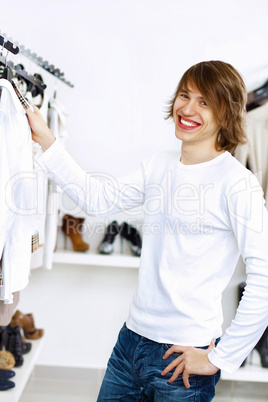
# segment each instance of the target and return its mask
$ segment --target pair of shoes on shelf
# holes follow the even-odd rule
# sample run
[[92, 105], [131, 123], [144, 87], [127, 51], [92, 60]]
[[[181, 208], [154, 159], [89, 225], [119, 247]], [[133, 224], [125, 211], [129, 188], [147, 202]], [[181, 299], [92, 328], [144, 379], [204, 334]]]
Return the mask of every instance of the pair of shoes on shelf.
[[83, 224], [85, 220], [84, 218], [79, 218], [66, 214], [65, 214], [63, 218], [62, 229], [65, 236], [65, 250], [67, 247], [66, 245], [67, 235], [71, 240], [74, 252], [75, 251], [87, 251], [89, 248], [89, 244], [85, 242], [84, 241], [82, 237], [83, 229]]
[[14, 382], [9, 380], [11, 378], [15, 376], [15, 372], [11, 370], [4, 369], [0, 369], [0, 391], [2, 391], [10, 389], [15, 387], [15, 383]]
[[[30, 342], [26, 342], [25, 338], [33, 340], [38, 339], [42, 337], [44, 333], [44, 329], [38, 329], [35, 327], [33, 315], [31, 314], [24, 314], [18, 310], [17, 310], [13, 316], [9, 325], [5, 327], [5, 330], [3, 336], [5, 350], [10, 352], [14, 356], [15, 362], [15, 367], [20, 367], [23, 363], [23, 355], [30, 352], [32, 345]], [[23, 331], [25, 339], [21, 336], [21, 330]]]
[[125, 222], [124, 222], [120, 226], [117, 221], [112, 221], [107, 227], [105, 235], [99, 248], [99, 253], [108, 255], [112, 253], [114, 249], [113, 245], [116, 237], [120, 233], [121, 241], [125, 239], [130, 242], [131, 251], [133, 255], [140, 257], [141, 253], [142, 244], [142, 240], [140, 235], [136, 228], [132, 226]]

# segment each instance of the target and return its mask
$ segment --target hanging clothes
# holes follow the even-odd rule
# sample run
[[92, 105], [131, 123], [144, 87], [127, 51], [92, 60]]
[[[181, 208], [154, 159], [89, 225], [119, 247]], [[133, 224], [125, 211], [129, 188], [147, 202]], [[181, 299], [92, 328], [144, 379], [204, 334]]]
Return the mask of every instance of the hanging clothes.
[[25, 112], [10, 82], [4, 79], [0, 79], [0, 198], [0, 257], [2, 261], [2, 266], [1, 270], [3, 282], [0, 288], [0, 299], [6, 304], [13, 303], [13, 293], [21, 290], [27, 286], [29, 278], [30, 261], [31, 259], [32, 236], [35, 232], [35, 224], [33, 216], [34, 208], [33, 198], [35, 179], [33, 172], [31, 132]]
[[268, 102], [252, 110], [247, 113], [247, 131], [248, 141], [246, 144], [238, 146], [235, 152], [235, 156], [242, 164], [250, 169], [257, 177], [263, 189], [266, 202], [266, 208], [268, 208]]
[[[55, 250], [57, 241], [58, 221], [59, 212], [58, 214], [59, 195], [62, 191], [55, 183], [53, 180], [48, 179], [48, 185], [47, 208], [45, 232], [44, 254], [43, 267], [47, 269], [52, 269], [53, 259], [53, 254]], [[51, 131], [58, 141], [65, 147], [65, 141], [67, 137], [67, 115], [62, 105], [58, 101], [58, 100], [54, 98], [49, 100], [48, 119], [48, 124]]]
[[[34, 160], [35, 156], [41, 149], [40, 145], [38, 143], [32, 142], [32, 146], [33, 168], [36, 175], [38, 179], [37, 182], [37, 190], [35, 194], [35, 204], [38, 206], [36, 216], [35, 216], [37, 228], [39, 235], [39, 245], [37, 251], [32, 255], [31, 262], [31, 269], [43, 267], [44, 255], [44, 246], [46, 241], [45, 237], [45, 230], [47, 211], [48, 184], [48, 178], [46, 174], [42, 171], [38, 165]], [[45, 95], [42, 104], [39, 110], [42, 115], [43, 119], [47, 122], [48, 107], [48, 99]], [[26, 95], [29, 96], [28, 92]], [[31, 97], [31, 101], [33, 100]]]

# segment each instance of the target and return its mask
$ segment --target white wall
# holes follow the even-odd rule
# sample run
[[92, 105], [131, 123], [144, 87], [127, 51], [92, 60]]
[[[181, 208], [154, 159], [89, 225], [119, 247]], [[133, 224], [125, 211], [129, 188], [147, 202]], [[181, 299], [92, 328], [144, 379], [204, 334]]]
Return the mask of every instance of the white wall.
[[[268, 77], [268, 31], [267, 22], [268, 2], [264, 0], [200, 0], [75, 0], [13, 0], [9, 5], [0, 9], [0, 29], [19, 41], [64, 71], [67, 78], [75, 84], [75, 89], [66, 88], [64, 84], [58, 83], [58, 99], [64, 103], [69, 115], [69, 136], [68, 147], [71, 153], [87, 170], [108, 171], [112, 174], [121, 174], [136, 167], [140, 160], [159, 150], [179, 146], [174, 137], [173, 125], [165, 121], [163, 111], [183, 72], [194, 63], [207, 59], [221, 59], [231, 63], [241, 71], [250, 87]], [[40, 70], [49, 87], [47, 93], [52, 94], [55, 81], [50, 74]], [[30, 73], [39, 70], [33, 65], [29, 65]]]
[[[232, 63], [244, 76], [249, 89], [253, 89], [268, 78], [268, 26], [267, 22], [268, 2], [264, 0], [247, 1], [243, 0], [183, 0], [75, 0], [13, 0], [9, 4], [1, 7], [0, 20], [0, 29], [65, 72], [66, 78], [75, 84], [74, 90], [69, 88], [19, 55], [16, 60], [24, 64], [29, 73], [40, 72], [48, 86], [47, 95], [51, 97], [56, 85], [58, 99], [64, 104], [68, 114], [69, 138], [67, 144], [68, 150], [85, 169], [119, 175], [136, 168], [140, 161], [159, 150], [178, 147], [179, 143], [175, 140], [173, 125], [163, 119], [165, 106], [185, 69], [200, 60], [219, 59]], [[54, 267], [52, 272], [36, 271], [32, 273], [30, 285], [22, 292], [20, 308], [25, 312], [34, 312], [39, 326], [45, 327], [47, 335], [47, 344], [40, 361], [44, 364], [87, 366], [104, 366], [120, 325], [127, 313], [128, 305], [137, 282], [137, 273], [133, 271], [98, 269], [86, 270], [80, 267]], [[237, 282], [242, 277], [241, 266], [231, 290], [234, 300]], [[232, 316], [233, 302], [227, 312], [228, 320]], [[230, 300], [229, 292], [226, 299]]]

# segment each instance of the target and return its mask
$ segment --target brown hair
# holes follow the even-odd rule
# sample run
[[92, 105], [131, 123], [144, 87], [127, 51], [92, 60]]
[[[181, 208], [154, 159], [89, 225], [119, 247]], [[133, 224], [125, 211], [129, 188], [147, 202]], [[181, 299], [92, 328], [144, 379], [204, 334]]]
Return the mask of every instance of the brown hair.
[[173, 118], [173, 110], [175, 101], [180, 91], [188, 89], [188, 84], [193, 84], [200, 92], [211, 109], [217, 121], [221, 128], [216, 143], [216, 149], [220, 150], [223, 149], [233, 153], [238, 144], [242, 144], [246, 142], [245, 121], [246, 111], [247, 93], [245, 84], [240, 74], [234, 67], [227, 63], [220, 61], [205, 61], [194, 65], [187, 70], [182, 77], [173, 96], [170, 101], [167, 111], [166, 119]]

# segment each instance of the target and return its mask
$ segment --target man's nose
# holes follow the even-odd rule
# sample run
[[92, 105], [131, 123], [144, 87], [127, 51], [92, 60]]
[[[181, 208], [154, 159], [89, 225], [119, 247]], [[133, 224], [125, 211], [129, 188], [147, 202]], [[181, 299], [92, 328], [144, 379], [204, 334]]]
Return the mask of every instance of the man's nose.
[[194, 102], [190, 101], [187, 104], [186, 103], [182, 109], [184, 115], [187, 116], [193, 116], [196, 112], [196, 106]]

